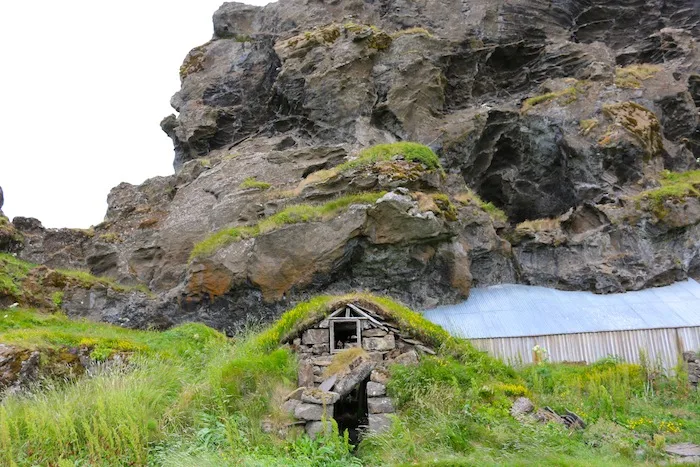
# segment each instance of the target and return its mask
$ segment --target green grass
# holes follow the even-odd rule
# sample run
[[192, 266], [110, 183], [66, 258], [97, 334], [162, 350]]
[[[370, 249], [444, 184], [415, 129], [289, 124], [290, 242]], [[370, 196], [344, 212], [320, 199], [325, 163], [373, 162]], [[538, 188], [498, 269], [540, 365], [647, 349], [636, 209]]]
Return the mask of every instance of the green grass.
[[270, 188], [271, 184], [265, 182], [259, 181], [254, 177], [248, 177], [240, 184], [240, 188], [245, 189], [251, 189], [266, 190]]
[[[137, 291], [151, 295], [151, 291], [144, 285], [132, 286], [124, 286], [109, 278], [95, 276], [85, 271], [75, 270], [55, 270], [44, 273], [38, 278], [27, 278], [32, 270], [38, 266], [19, 259], [10, 254], [0, 252], [0, 296], [6, 296], [22, 305], [44, 302], [52, 303], [57, 309], [63, 302], [63, 290], [55, 290], [56, 288], [64, 289], [71, 285], [88, 289], [97, 285], [107, 287], [119, 292]], [[52, 291], [43, 286], [41, 278], [51, 276]], [[24, 280], [30, 281], [28, 285]]]
[[[332, 435], [314, 441], [294, 430], [281, 437], [262, 431], [263, 419], [278, 430], [291, 420], [278, 409], [285, 396], [296, 384], [297, 362], [291, 351], [278, 345], [281, 339], [328, 312], [342, 297], [320, 296], [293, 308], [267, 329], [231, 340], [203, 325], [188, 324], [163, 332], [136, 331], [23, 310], [0, 311], [0, 341], [31, 347], [73, 345], [102, 345], [111, 351], [131, 351], [127, 366], [105, 367], [94, 376], [66, 382], [47, 382], [27, 395], [8, 395], [0, 404], [0, 465], [17, 466], [48, 465], [162, 466], [213, 465], [317, 466], [378, 465], [622, 465], [657, 464], [663, 461], [662, 444], [700, 440], [700, 392], [690, 390], [681, 371], [678, 377], [665, 376], [649, 365], [629, 365], [609, 359], [587, 366], [545, 363], [513, 369], [455, 339], [410, 310], [388, 299], [361, 294], [351, 298], [369, 301], [426, 341], [440, 344], [437, 357], [424, 356], [416, 367], [392, 366], [388, 390], [399, 410], [389, 432], [366, 437], [355, 452], [344, 437]], [[527, 394], [537, 405], [576, 411], [589, 425], [586, 430], [570, 432], [559, 425], [515, 421], [508, 413], [513, 398]]]
[[21, 285], [22, 281], [25, 279], [29, 272], [35, 266], [31, 264], [18, 259], [10, 254], [4, 253], [0, 253], [0, 295], [6, 295], [18, 299], [24, 294]]
[[643, 192], [637, 196], [637, 200], [645, 200], [649, 201], [652, 211], [662, 220], [668, 214], [666, 209], [663, 204], [668, 201], [682, 201], [688, 198], [696, 198], [700, 197], [700, 170], [684, 172], [678, 173], [666, 171], [662, 173], [660, 180], [661, 187]]
[[397, 156], [402, 156], [405, 160], [422, 163], [430, 170], [443, 170], [438, 157], [429, 147], [418, 143], [408, 142], [400, 142], [396, 143], [375, 145], [360, 152], [357, 158], [340, 165], [336, 168], [338, 172], [342, 172], [352, 169], [360, 167], [368, 166], [380, 161], [387, 161]]
[[507, 223], [508, 222], [508, 218], [504, 211], [500, 209], [491, 202], [485, 202], [475, 193], [470, 190], [469, 191], [463, 192], [456, 195], [455, 198], [458, 202], [464, 205], [475, 205], [487, 213], [495, 221]]
[[575, 84], [562, 90], [546, 93], [526, 99], [523, 103], [521, 110], [524, 113], [536, 106], [547, 102], [556, 100], [563, 105], [566, 105], [577, 100], [580, 94], [585, 91], [581, 81], [576, 81]]
[[335, 217], [352, 205], [361, 204], [373, 204], [387, 192], [374, 192], [349, 195], [335, 199], [321, 205], [302, 204], [289, 206], [252, 226], [234, 227], [220, 230], [210, 235], [195, 245], [190, 254], [190, 261], [197, 258], [210, 256], [220, 249], [232, 243], [257, 236], [280, 228], [286, 225], [322, 221]]
[[86, 271], [76, 270], [58, 269], [56, 271], [67, 278], [74, 280], [84, 288], [90, 288], [97, 285], [107, 287], [120, 292], [127, 292], [136, 291], [148, 294], [152, 293], [145, 285], [127, 286], [119, 284], [112, 279], [105, 277], [95, 276]]
[[622, 88], [626, 88], [637, 89], [642, 87], [643, 81], [650, 79], [657, 73], [663, 69], [659, 66], [650, 64], [639, 64], [635, 65], [631, 65], [623, 68], [617, 68], [615, 74], [615, 86]]

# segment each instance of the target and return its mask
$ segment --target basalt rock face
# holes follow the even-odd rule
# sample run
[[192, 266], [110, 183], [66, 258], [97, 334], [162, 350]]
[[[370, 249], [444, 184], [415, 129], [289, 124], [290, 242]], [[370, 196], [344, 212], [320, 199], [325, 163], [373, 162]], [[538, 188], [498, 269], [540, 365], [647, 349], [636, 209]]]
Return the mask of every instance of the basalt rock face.
[[[188, 54], [180, 70], [181, 88], [170, 101], [177, 112], [160, 123], [175, 145], [175, 175], [154, 178], [139, 186], [123, 184], [111, 190], [106, 220], [88, 233], [45, 230], [29, 220], [15, 219], [14, 226], [26, 238], [22, 258], [57, 266], [85, 267], [127, 285], [146, 284], [159, 298], [138, 303], [112, 301], [104, 318], [114, 322], [120, 316], [139, 326], [162, 326], [194, 319], [231, 331], [250, 322], [269, 320], [298, 300], [316, 293], [367, 289], [390, 294], [419, 309], [464, 299], [472, 286], [517, 282], [608, 293], [671, 283], [700, 271], [697, 187], [670, 196], [650, 195], [669, 174], [697, 169], [700, 158], [700, 7], [695, 0], [652, 1], [570, 0], [555, 3], [536, 0], [341, 1], [284, 0], [261, 7], [226, 2], [214, 15], [214, 37]], [[361, 150], [397, 140], [427, 144], [439, 157], [443, 171], [403, 156], [352, 165]], [[338, 208], [340, 201], [365, 193], [377, 194]], [[97, 318], [98, 308], [75, 312]], [[203, 253], [194, 246], [209, 242]]]

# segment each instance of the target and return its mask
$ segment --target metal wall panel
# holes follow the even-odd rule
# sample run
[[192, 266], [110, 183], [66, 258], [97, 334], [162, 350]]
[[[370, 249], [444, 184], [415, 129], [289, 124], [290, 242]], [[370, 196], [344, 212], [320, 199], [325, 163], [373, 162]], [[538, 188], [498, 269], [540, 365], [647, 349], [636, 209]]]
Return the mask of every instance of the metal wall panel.
[[682, 328], [615, 331], [518, 337], [475, 339], [469, 339], [476, 347], [511, 363], [533, 363], [533, 349], [537, 344], [547, 350], [550, 361], [557, 362], [583, 362], [592, 363], [608, 356], [617, 356], [628, 362], [640, 363], [640, 350], [645, 351], [650, 361], [659, 363], [666, 369], [671, 369], [676, 366], [684, 351], [700, 351], [700, 326]]
[[454, 336], [474, 339], [603, 332], [608, 331], [700, 327], [700, 283], [690, 279], [667, 286], [617, 294], [601, 295], [580, 291], [562, 291], [542, 287], [509, 284], [473, 289], [468, 300], [460, 304], [441, 307], [424, 312], [424, 317], [440, 325]]

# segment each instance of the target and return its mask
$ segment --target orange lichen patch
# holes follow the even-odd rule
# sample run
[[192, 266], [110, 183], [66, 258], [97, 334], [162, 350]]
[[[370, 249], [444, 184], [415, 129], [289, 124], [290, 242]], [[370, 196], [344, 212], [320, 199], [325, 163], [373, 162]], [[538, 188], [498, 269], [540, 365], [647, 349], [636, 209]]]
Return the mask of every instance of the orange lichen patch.
[[203, 262], [191, 271], [190, 275], [187, 282], [187, 292], [189, 296], [208, 296], [212, 299], [223, 295], [230, 290], [233, 280], [231, 272], [221, 267], [218, 267], [209, 262]]
[[[606, 116], [612, 119], [615, 123], [623, 128], [635, 138], [647, 152], [649, 156], [655, 156], [659, 154], [663, 151], [663, 144], [661, 134], [661, 126], [659, 120], [653, 112], [646, 108], [634, 102], [623, 102], [603, 106], [603, 111]], [[601, 140], [598, 144], [605, 145], [609, 143]]]

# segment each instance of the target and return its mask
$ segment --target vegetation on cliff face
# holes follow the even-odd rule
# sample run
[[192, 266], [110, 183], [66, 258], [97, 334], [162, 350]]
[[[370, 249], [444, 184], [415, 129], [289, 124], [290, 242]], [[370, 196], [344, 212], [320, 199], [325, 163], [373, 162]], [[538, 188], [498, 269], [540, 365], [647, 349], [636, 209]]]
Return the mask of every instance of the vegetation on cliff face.
[[615, 69], [615, 86], [622, 88], [627, 88], [636, 89], [642, 87], [642, 82], [653, 77], [657, 73], [662, 70], [661, 66], [649, 64], [637, 64]]
[[[528, 463], [543, 465], [629, 465], [662, 460], [664, 443], [697, 439], [700, 434], [700, 392], [690, 392], [682, 374], [666, 378], [650, 365], [628, 365], [609, 359], [589, 366], [542, 364], [514, 369], [474, 349], [466, 342], [455, 339], [407, 308], [388, 299], [362, 294], [343, 297], [321, 296], [297, 306], [264, 331], [232, 340], [200, 324], [187, 324], [165, 332], [135, 331], [24, 310], [1, 310], [0, 340], [21, 347], [93, 345], [97, 358], [118, 352], [126, 355], [126, 364], [103, 364], [94, 375], [69, 382], [47, 381], [24, 394], [6, 395], [0, 406], [0, 464], [12, 466], [47, 465], [269, 465], [274, 466], [417, 465], [458, 465]], [[428, 341], [442, 344], [437, 356], [423, 356], [418, 367], [392, 366], [389, 391], [399, 408], [390, 431], [366, 437], [354, 452], [346, 438], [333, 434], [313, 440], [292, 428], [281, 436], [263, 429], [263, 421], [280, 429], [290, 420], [278, 407], [296, 382], [296, 357], [278, 342], [305, 324], [325, 315], [337, 301], [349, 298], [368, 301]], [[536, 405], [577, 412], [590, 425], [584, 430], [571, 432], [559, 425], [516, 420], [508, 414], [512, 401], [518, 396], [529, 396]]]
[[381, 191], [374, 193], [364, 193], [344, 196], [330, 201], [321, 205], [302, 204], [289, 206], [269, 217], [252, 226], [245, 226], [223, 229], [210, 235], [195, 245], [190, 255], [190, 261], [200, 257], [205, 257], [230, 244], [248, 238], [253, 238], [261, 234], [275, 230], [286, 225], [326, 220], [336, 216], [352, 205], [363, 204], [373, 204], [386, 193]]
[[664, 171], [659, 180], [661, 187], [645, 191], [638, 195], [636, 199], [649, 201], [652, 212], [662, 219], [666, 216], [667, 210], [664, 203], [671, 201], [682, 201], [688, 198], [696, 198], [700, 197], [700, 170], [695, 170], [686, 172], [678, 173], [668, 171]]
[[[21, 304], [53, 303], [58, 309], [62, 301], [57, 299], [56, 293], [72, 287], [89, 289], [95, 286], [102, 286], [119, 292], [126, 293], [136, 291], [148, 294], [151, 293], [145, 285], [133, 286], [124, 286], [109, 278], [95, 276], [86, 271], [62, 269], [53, 270], [24, 261], [8, 253], [0, 253], [0, 297], [4, 296]], [[37, 274], [31, 274], [33, 270]]]
[[388, 161], [395, 157], [401, 157], [406, 160], [410, 161], [419, 162], [426, 166], [429, 170], [438, 170], [442, 171], [442, 167], [436, 154], [428, 147], [419, 143], [407, 142], [400, 142], [396, 143], [375, 145], [360, 152], [357, 158], [349, 161], [337, 167], [338, 172], [343, 172], [355, 168], [371, 165], [380, 161]]

